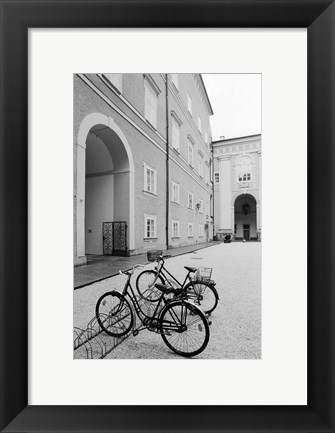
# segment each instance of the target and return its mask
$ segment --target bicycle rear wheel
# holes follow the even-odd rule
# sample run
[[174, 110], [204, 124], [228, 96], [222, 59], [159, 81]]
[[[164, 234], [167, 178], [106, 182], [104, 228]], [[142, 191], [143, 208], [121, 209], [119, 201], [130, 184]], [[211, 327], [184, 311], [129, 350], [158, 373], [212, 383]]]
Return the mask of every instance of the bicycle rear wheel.
[[115, 337], [121, 337], [128, 333], [132, 327], [134, 322], [133, 313], [129, 302], [123, 295], [115, 291], [105, 293], [105, 294], [100, 297], [96, 305], [96, 316], [99, 324], [103, 331], [109, 335]]
[[190, 357], [195, 356], [202, 352], [206, 347], [208, 343], [210, 334], [208, 322], [203, 312], [197, 307], [189, 302], [181, 301], [177, 301], [169, 304], [164, 309], [160, 317], [160, 329], [161, 335], [166, 345], [173, 351], [179, 355], [186, 357]]
[[162, 294], [155, 286], [155, 283], [164, 284], [164, 280], [156, 271], [152, 270], [147, 270], [140, 273], [137, 278], [136, 283], [136, 287], [138, 292], [140, 296], [148, 301], [153, 302], [157, 302], [160, 298]]
[[204, 313], [209, 314], [213, 312], [217, 306], [219, 298], [216, 289], [206, 282], [196, 281], [192, 281], [185, 286], [185, 290], [189, 299], [193, 300], [196, 304], [200, 306], [200, 307]]

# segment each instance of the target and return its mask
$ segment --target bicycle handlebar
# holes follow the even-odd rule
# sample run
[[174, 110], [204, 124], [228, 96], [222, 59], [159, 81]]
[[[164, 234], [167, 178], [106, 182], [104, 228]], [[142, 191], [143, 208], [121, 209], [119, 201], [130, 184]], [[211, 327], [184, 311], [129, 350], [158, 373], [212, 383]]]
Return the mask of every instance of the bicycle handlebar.
[[140, 267], [144, 267], [144, 265], [140, 264], [135, 264], [132, 268], [131, 270], [127, 271], [125, 271], [119, 270], [119, 274], [122, 275], [127, 275], [129, 276], [133, 274], [135, 269]]

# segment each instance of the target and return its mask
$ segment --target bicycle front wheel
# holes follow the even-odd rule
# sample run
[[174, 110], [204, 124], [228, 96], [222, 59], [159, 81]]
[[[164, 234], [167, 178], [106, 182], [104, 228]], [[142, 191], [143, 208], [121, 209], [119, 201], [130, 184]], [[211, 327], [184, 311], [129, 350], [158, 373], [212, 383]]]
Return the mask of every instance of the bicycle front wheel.
[[136, 283], [136, 287], [138, 292], [140, 296], [148, 301], [153, 302], [157, 302], [160, 298], [162, 294], [155, 286], [155, 283], [164, 284], [164, 280], [156, 271], [152, 270], [147, 270], [140, 273], [137, 278]]
[[200, 354], [206, 347], [208, 343], [210, 334], [208, 322], [203, 312], [197, 307], [189, 302], [181, 301], [177, 301], [169, 304], [164, 309], [160, 317], [160, 333], [166, 345], [173, 351], [179, 355], [186, 357], [191, 357]]
[[204, 313], [209, 314], [213, 312], [217, 306], [218, 302], [218, 295], [216, 289], [206, 282], [196, 281], [192, 281], [185, 286], [185, 290], [188, 297], [190, 299], [198, 305], [199, 305]]
[[99, 324], [103, 331], [109, 335], [115, 337], [121, 337], [128, 333], [132, 327], [134, 322], [133, 313], [129, 302], [121, 293], [114, 291], [106, 293], [100, 297], [96, 305], [96, 316]]

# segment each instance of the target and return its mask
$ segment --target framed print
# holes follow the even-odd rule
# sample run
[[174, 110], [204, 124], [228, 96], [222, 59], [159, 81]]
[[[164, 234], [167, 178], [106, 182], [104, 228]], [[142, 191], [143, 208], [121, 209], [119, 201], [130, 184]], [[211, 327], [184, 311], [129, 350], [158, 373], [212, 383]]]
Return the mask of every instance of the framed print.
[[[290, 432], [297, 431], [334, 432], [334, 345], [334, 272], [334, 30], [335, 6], [332, 0], [271, 1], [243, 1], [235, 3], [223, 0], [207, 3], [203, 1], [131, 1], [127, 2], [107, 1], [1, 1], [2, 24], [1, 32], [1, 280], [1, 432], [37, 431], [150, 431], [154, 432], [269, 431]], [[37, 65], [50, 87], [49, 105], [53, 102], [51, 91], [64, 91], [61, 82], [61, 71], [66, 69], [66, 63], [56, 65], [60, 72], [58, 81], [53, 75], [52, 52], [57, 59], [53, 42], [59, 38], [70, 45], [70, 29], [84, 29], [89, 41], [97, 28], [103, 37], [105, 29], [130, 30], [139, 37], [150, 36], [145, 45], [147, 51], [155, 51], [148, 29], [170, 30], [171, 43], [176, 49], [183, 39], [173, 38], [180, 30], [201, 48], [200, 38], [209, 30], [213, 35], [217, 29], [239, 29], [242, 33], [252, 29], [279, 29], [293, 45], [292, 29], [306, 29], [307, 35], [307, 62], [307, 188], [308, 200], [307, 211], [292, 200], [289, 210], [296, 225], [285, 227], [288, 250], [299, 237], [304, 238], [304, 228], [298, 222], [307, 219], [307, 254], [302, 241], [300, 258], [303, 262], [307, 255], [307, 275], [301, 275], [300, 285], [307, 279], [307, 329], [308, 333], [307, 402], [287, 404], [246, 403], [238, 399], [238, 389], [232, 404], [223, 404], [202, 387], [206, 378], [214, 384], [217, 379], [199, 363], [178, 364], [178, 368], [162, 360], [154, 379], [140, 367], [134, 372], [134, 364], [122, 362], [107, 363], [111, 371], [100, 377], [96, 361], [67, 360], [77, 367], [71, 374], [82, 377], [80, 392], [93, 395], [91, 404], [84, 398], [71, 405], [67, 399], [71, 386], [56, 389], [55, 383], [67, 374], [65, 364], [52, 365], [51, 358], [70, 346], [66, 335], [58, 337], [47, 320], [36, 322], [46, 334], [45, 353], [39, 352], [43, 361], [44, 389], [58, 397], [44, 400], [32, 398], [30, 374], [36, 375], [27, 328], [36, 329], [31, 303], [32, 279], [35, 269], [44, 264], [34, 262], [34, 243], [29, 230], [46, 214], [41, 207], [33, 212], [32, 203], [35, 199], [29, 188], [35, 181], [34, 174], [44, 168], [47, 188], [43, 206], [53, 212], [51, 203], [67, 202], [66, 195], [59, 201], [57, 187], [62, 181], [62, 169], [56, 178], [48, 180], [48, 169], [60, 156], [58, 147], [38, 146], [38, 160], [31, 160], [32, 133], [33, 125], [43, 122], [43, 117], [33, 118], [34, 102], [29, 84], [37, 64], [27, 62], [33, 29], [51, 30], [49, 36], [45, 32], [46, 56]], [[58, 309], [60, 323], [68, 307], [56, 287], [52, 292], [40, 293], [47, 305], [46, 311]], [[56, 274], [62, 276], [70, 269], [67, 248], [40, 285], [51, 285]], [[153, 100], [163, 87], [148, 75], [144, 78], [151, 109], [145, 113], [153, 124], [157, 121], [152, 110]], [[51, 226], [40, 233], [39, 253], [47, 257], [57, 240]], [[156, 192], [155, 170], [149, 162], [145, 167], [147, 194]], [[130, 57], [126, 47], [126, 39], [132, 39], [124, 33], [118, 40], [121, 48], [110, 45], [115, 58]], [[174, 403], [164, 399], [164, 383], [174, 383], [179, 390]], [[155, 238], [155, 217], [149, 212], [145, 217], [145, 236]], [[49, 112], [46, 105], [44, 115], [54, 118], [54, 128], [67, 134], [66, 125], [56, 113]], [[94, 73], [99, 56], [111, 54], [98, 49], [86, 50]], [[290, 186], [297, 196], [306, 194], [304, 183], [298, 176]], [[276, 392], [275, 378], [281, 375], [281, 366], [271, 371], [273, 396]], [[175, 136], [183, 118], [175, 112], [173, 117]], [[294, 355], [283, 356], [282, 369], [295, 362]], [[106, 84], [118, 87], [117, 77], [100, 77]], [[171, 228], [179, 238], [179, 222], [175, 218]], [[202, 233], [203, 226], [188, 227], [189, 233]], [[58, 225], [68, 234], [59, 209]], [[75, 60], [83, 46], [78, 41], [78, 52], [72, 51], [71, 55]], [[248, 180], [249, 172], [240, 172], [241, 182]], [[52, 142], [52, 129], [41, 141]], [[112, 404], [103, 400], [108, 393], [113, 394]], [[247, 213], [252, 204], [245, 202], [241, 209]], [[242, 236], [249, 236], [250, 227], [246, 225]], [[193, 403], [198, 388], [200, 403]], [[292, 394], [289, 384], [281, 392]], [[189, 94], [188, 111], [192, 110], [192, 98]], [[205, 168], [197, 153], [200, 171]], [[302, 155], [300, 165], [305, 166], [306, 161]], [[205, 125], [198, 119], [198, 130]], [[139, 376], [142, 382], [134, 382], [135, 375]], [[63, 34], [51, 31], [62, 28]], [[95, 376], [86, 372], [96, 369]], [[175, 201], [180, 200], [176, 188]], [[199, 202], [199, 211], [206, 204]], [[272, 56], [277, 54], [274, 43]], [[284, 146], [285, 152], [295, 151]], [[288, 279], [287, 284], [290, 288], [293, 282]], [[188, 201], [193, 208], [193, 197]], [[64, 172], [67, 163], [64, 157]]]

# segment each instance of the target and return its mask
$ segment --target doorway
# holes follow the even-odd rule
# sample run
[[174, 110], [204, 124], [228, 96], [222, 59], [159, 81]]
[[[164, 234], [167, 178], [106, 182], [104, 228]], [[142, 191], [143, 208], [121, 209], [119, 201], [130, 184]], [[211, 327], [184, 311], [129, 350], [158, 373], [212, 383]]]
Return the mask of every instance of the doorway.
[[[85, 248], [86, 254], [97, 255], [126, 255], [128, 250], [126, 231], [127, 223], [129, 219], [129, 163], [127, 153], [119, 136], [110, 128], [104, 125], [95, 125], [89, 132], [86, 141], [86, 165], [85, 170], [86, 174], [85, 187]], [[113, 232], [112, 241], [112, 247], [110, 252], [107, 233]], [[107, 221], [110, 221], [110, 228], [103, 224]]]
[[250, 224], [244, 224], [243, 227], [243, 238], [245, 241], [249, 241], [250, 239]]
[[245, 194], [243, 193], [236, 198], [234, 204], [234, 224], [235, 240], [244, 240], [248, 241], [257, 240], [257, 232], [256, 209], [256, 199], [252, 195], [247, 193]]

